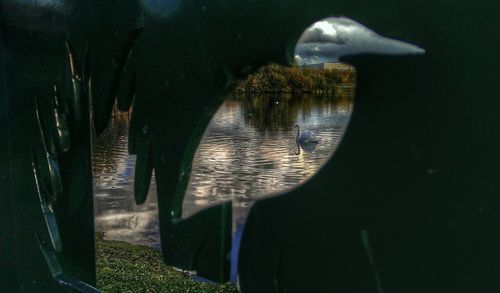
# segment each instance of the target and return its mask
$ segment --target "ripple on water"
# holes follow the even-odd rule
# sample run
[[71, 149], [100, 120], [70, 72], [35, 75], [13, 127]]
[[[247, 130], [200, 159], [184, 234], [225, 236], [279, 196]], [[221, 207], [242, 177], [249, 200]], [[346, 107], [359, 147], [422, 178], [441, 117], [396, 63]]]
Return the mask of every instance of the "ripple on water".
[[[240, 223], [253, 202], [264, 195], [292, 188], [311, 177], [327, 159], [339, 143], [349, 120], [351, 108], [351, 98], [337, 99], [318, 97], [304, 97], [284, 98], [277, 104], [269, 102], [270, 96], [258, 96], [253, 98], [239, 97], [226, 100], [215, 115], [203, 137], [195, 155], [190, 179], [183, 204], [183, 216], [186, 217], [208, 206], [232, 199], [234, 220]], [[135, 205], [133, 191], [133, 180], [135, 157], [127, 154], [128, 121], [114, 119], [107, 133], [94, 139], [93, 154], [95, 223], [97, 231], [104, 231], [107, 239], [118, 240], [154, 246], [159, 242], [158, 213], [154, 177], [146, 202], [140, 206]], [[320, 143], [310, 152], [297, 148], [294, 124], [299, 124], [303, 130], [308, 129], [315, 131], [320, 139]], [[280, 98], [273, 97], [273, 101]]]
[[[204, 207], [196, 204], [198, 199], [209, 200], [210, 203], [232, 200], [235, 208], [246, 206], [265, 194], [289, 189], [306, 180], [316, 172], [331, 154], [340, 141], [347, 124], [351, 108], [351, 101], [339, 103], [334, 99], [310, 99], [306, 102], [294, 104], [287, 101], [276, 104], [267, 104], [264, 96], [262, 105], [252, 102], [257, 109], [248, 106], [244, 98], [239, 97], [231, 100], [226, 100], [212, 120], [201, 141], [194, 158], [192, 172], [184, 203], [184, 216], [188, 216]], [[294, 124], [299, 124], [301, 128], [314, 130], [321, 142], [310, 152], [306, 153], [302, 148], [299, 155], [295, 140], [296, 130]], [[268, 121], [259, 121], [259, 119], [268, 119], [274, 112], [273, 107], [278, 107], [289, 103], [284, 112]], [[290, 122], [282, 121], [284, 117], [290, 117]], [[248, 113], [254, 113], [250, 119]]]

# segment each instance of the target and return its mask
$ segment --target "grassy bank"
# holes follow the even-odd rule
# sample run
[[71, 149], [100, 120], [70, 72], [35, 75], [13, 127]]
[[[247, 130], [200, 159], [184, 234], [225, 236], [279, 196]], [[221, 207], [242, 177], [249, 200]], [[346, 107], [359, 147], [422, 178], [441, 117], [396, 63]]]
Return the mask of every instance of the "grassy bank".
[[337, 70], [328, 70], [308, 68], [286, 67], [274, 64], [270, 64], [261, 68], [255, 73], [251, 75], [245, 80], [241, 82], [235, 87], [234, 92], [239, 93], [331, 93], [335, 90], [335, 86], [341, 83], [347, 83], [355, 81], [355, 71]]
[[121, 242], [105, 241], [96, 236], [96, 258], [97, 280], [97, 287], [105, 292], [173, 292], [178, 293], [189, 292], [193, 293], [202, 292], [206, 292], [229, 293], [238, 292], [234, 284], [215, 285], [193, 281], [188, 274], [177, 271], [163, 264], [160, 252], [152, 248], [133, 245]]

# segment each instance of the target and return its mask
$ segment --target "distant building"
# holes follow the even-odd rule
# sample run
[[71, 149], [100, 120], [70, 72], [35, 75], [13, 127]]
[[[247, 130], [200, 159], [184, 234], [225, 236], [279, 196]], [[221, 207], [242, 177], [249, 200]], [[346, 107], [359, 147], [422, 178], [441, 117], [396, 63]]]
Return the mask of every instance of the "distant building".
[[355, 71], [354, 67], [348, 64], [342, 63], [318, 63], [316, 64], [306, 64], [301, 66], [301, 68], [313, 68], [329, 70], [346, 71]]

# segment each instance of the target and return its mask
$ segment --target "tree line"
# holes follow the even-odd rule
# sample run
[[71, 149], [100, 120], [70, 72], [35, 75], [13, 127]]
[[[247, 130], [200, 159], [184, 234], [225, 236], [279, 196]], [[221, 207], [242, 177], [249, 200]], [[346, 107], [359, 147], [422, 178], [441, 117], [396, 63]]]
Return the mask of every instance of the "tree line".
[[321, 69], [312, 68], [286, 67], [275, 64], [270, 64], [259, 69], [256, 73], [249, 75], [247, 79], [238, 83], [235, 87], [234, 92], [239, 93], [332, 93], [337, 85], [341, 83], [345, 83], [354, 82], [355, 76], [355, 70], [349, 70]]

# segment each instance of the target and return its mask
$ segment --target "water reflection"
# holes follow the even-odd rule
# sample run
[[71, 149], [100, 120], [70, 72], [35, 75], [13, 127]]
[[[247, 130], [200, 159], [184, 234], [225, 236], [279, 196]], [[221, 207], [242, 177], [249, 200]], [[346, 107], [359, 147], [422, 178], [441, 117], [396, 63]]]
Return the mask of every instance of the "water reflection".
[[318, 143], [300, 142], [296, 142], [297, 148], [297, 150], [296, 155], [300, 155], [302, 150], [307, 153], [309, 153], [313, 152], [316, 148], [318, 144]]
[[[347, 125], [352, 107], [353, 86], [340, 87], [335, 96], [293, 95], [271, 95], [233, 96], [227, 99], [215, 115], [205, 133], [194, 158], [192, 172], [183, 206], [183, 216], [186, 217], [208, 206], [222, 201], [233, 200], [233, 213], [236, 223], [234, 227], [240, 226], [252, 202], [263, 195], [290, 188], [306, 180], [316, 172], [337, 146]], [[156, 198], [156, 187], [153, 180], [147, 200], [142, 206], [135, 205], [133, 193], [133, 180], [135, 156], [127, 154], [128, 119], [115, 118], [106, 133], [94, 139], [93, 157], [94, 171], [94, 198], [96, 231], [103, 231], [106, 239], [117, 240], [159, 247], [159, 233], [158, 212]], [[319, 144], [297, 144], [295, 124], [299, 124], [302, 128], [315, 131], [320, 140]]]
[[156, 186], [152, 184], [146, 202], [139, 207], [135, 203], [133, 192], [133, 180], [135, 160], [135, 155], [128, 155], [127, 147], [128, 129], [128, 119], [117, 117], [112, 120], [109, 129], [99, 137], [94, 137], [93, 150], [94, 197], [95, 230], [104, 232], [105, 239], [124, 241], [131, 243], [152, 246], [159, 246], [159, 239], [158, 212], [156, 198]]
[[[269, 95], [233, 96], [227, 99], [215, 115], [203, 137], [193, 161], [193, 168], [185, 199], [183, 216], [187, 217], [211, 204], [228, 200], [233, 200], [233, 212], [235, 219], [244, 218], [252, 202], [263, 195], [291, 188], [311, 177], [325, 161], [338, 144], [349, 120], [352, 104], [353, 87], [345, 87], [345, 91], [333, 96], [320, 96], [307, 94], [293, 95]], [[304, 129], [314, 130], [321, 143], [296, 143], [296, 123]]]

